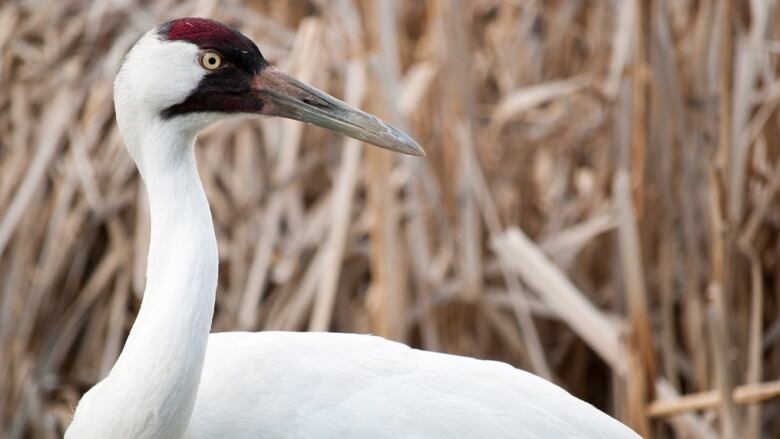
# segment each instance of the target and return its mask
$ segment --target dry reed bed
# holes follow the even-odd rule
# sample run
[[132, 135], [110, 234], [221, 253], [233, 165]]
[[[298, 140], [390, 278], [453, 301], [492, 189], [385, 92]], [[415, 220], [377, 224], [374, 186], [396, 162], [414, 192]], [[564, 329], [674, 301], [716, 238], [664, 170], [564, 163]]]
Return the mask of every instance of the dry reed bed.
[[80, 394], [110, 370], [141, 301], [149, 227], [144, 193], [112, 120], [111, 81], [127, 49], [150, 26], [176, 16], [203, 15], [234, 24], [256, 40], [266, 57], [287, 71], [407, 128], [427, 148], [428, 160], [397, 157], [292, 121], [268, 120], [225, 123], [202, 135], [196, 152], [217, 228], [221, 267], [215, 329], [272, 329], [371, 332], [428, 349], [506, 360], [552, 379], [629, 423], [648, 437], [753, 438], [780, 436], [777, 372], [780, 368], [779, 276], [780, 82], [777, 78], [778, 10], [768, 1], [591, 1], [519, 2], [492, 0], [411, 2], [335, 0], [230, 2], [6, 0], [0, 12], [0, 436], [48, 438], [60, 435]]

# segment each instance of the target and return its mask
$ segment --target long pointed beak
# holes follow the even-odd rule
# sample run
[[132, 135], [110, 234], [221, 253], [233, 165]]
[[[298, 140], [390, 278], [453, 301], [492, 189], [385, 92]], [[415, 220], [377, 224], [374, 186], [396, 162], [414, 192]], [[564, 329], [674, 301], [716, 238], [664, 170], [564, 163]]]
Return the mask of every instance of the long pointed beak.
[[255, 77], [253, 85], [254, 90], [264, 102], [261, 114], [276, 116], [307, 122], [389, 150], [415, 156], [425, 156], [424, 151], [417, 143], [402, 131], [374, 116], [357, 109], [315, 88], [299, 81], [285, 74], [270, 65], [264, 69]]

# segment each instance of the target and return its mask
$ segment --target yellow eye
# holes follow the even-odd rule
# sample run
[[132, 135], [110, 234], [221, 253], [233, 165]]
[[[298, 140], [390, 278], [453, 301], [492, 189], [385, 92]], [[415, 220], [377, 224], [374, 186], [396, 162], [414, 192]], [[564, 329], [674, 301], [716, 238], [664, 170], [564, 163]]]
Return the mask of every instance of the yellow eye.
[[213, 50], [206, 50], [200, 53], [199, 62], [202, 67], [208, 70], [215, 70], [222, 65], [222, 59], [221, 55], [217, 52]]

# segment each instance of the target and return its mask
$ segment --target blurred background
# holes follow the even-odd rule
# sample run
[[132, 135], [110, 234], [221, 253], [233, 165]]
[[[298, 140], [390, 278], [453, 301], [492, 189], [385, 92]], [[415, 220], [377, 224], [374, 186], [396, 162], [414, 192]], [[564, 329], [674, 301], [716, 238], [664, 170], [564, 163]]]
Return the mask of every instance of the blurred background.
[[780, 438], [780, 322], [780, 204], [780, 104], [778, 4], [771, 0], [554, 0], [395, 1], [321, 0], [267, 1], [5, 0], [0, 5], [0, 438], [60, 438], [80, 395], [109, 371], [120, 350], [142, 299], [149, 225], [145, 193], [114, 123], [111, 83], [125, 53], [146, 30], [166, 20], [188, 15], [207, 16], [237, 27], [256, 42], [267, 59], [289, 73], [403, 127], [428, 151], [426, 160], [396, 156], [296, 122], [268, 119], [225, 122], [200, 135], [197, 157], [217, 228], [221, 264], [214, 330], [325, 330], [376, 334], [426, 349], [501, 360], [542, 375], [632, 426], [647, 438]]

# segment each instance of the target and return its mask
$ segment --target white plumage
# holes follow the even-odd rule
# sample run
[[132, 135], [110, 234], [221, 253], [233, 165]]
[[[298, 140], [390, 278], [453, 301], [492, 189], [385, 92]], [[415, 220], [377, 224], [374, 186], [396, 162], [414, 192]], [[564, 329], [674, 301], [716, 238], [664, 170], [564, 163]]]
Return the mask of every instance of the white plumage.
[[[637, 438], [628, 428], [560, 388], [534, 375], [499, 362], [421, 351], [377, 337], [348, 334], [264, 332], [212, 334], [191, 427], [192, 438], [258, 437], [281, 438], [455, 438], [538, 439], [561, 438]], [[262, 414], [262, 421], [247, 417], [244, 413]], [[229, 410], [222, 400], [226, 395], [231, 402]], [[254, 435], [241, 436], [241, 431], [254, 431]], [[254, 374], [248, 365], [256, 366]]]
[[[545, 380], [502, 363], [421, 351], [373, 336], [344, 334], [265, 332], [209, 334], [217, 282], [218, 253], [210, 211], [198, 176], [193, 151], [196, 133], [212, 122], [246, 111], [247, 103], [229, 100], [238, 97], [260, 101], [254, 113], [280, 115], [316, 123], [390, 149], [414, 153], [419, 146], [397, 130], [301, 84], [292, 82], [272, 68], [239, 71], [243, 58], [229, 58], [230, 47], [224, 47], [225, 68], [211, 72], [198, 60], [209, 40], [173, 40], [170, 26], [205, 26], [222, 36], [219, 45], [233, 31], [207, 20], [184, 19], [146, 34], [129, 53], [115, 81], [115, 103], [119, 128], [148, 190], [152, 224], [146, 286], [143, 302], [124, 349], [109, 375], [82, 397], [66, 435], [66, 439], [184, 438], [188, 439], [375, 438], [507, 438], [519, 439], [564, 438], [639, 438], [632, 430]], [[216, 73], [248, 81], [243, 94], [226, 96], [208, 83]], [[192, 97], [205, 90], [222, 106], [214, 110]], [[286, 92], [309, 94], [292, 104], [278, 96]], [[172, 105], [193, 109], [197, 109], [166, 117]], [[302, 108], [299, 101], [317, 108]], [[283, 105], [299, 105], [292, 111]]]

